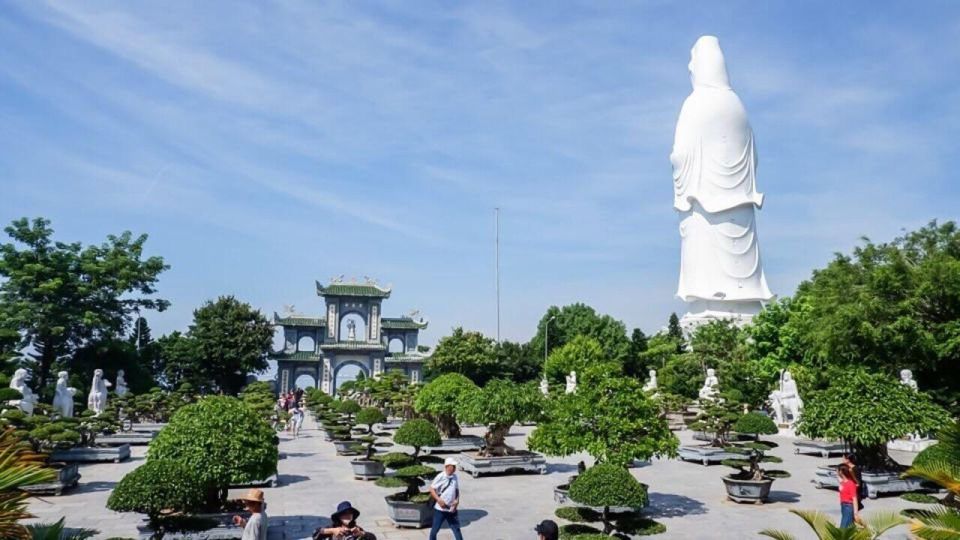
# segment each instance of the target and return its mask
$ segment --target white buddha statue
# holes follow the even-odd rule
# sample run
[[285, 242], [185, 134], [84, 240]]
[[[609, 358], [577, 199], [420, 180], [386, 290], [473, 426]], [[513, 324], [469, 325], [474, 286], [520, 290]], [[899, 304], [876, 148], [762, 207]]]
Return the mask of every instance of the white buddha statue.
[[73, 397], [77, 391], [75, 388], [68, 386], [68, 372], [64, 371], [59, 371], [58, 376], [55, 394], [53, 401], [53, 408], [58, 411], [62, 417], [68, 418], [73, 417], [74, 409], [74, 404]]
[[914, 391], [918, 391], [918, 386], [916, 382], [913, 377], [912, 371], [909, 369], [902, 369], [900, 372], [900, 383], [908, 387]]
[[753, 133], [743, 104], [732, 88], [718, 39], [713, 36], [701, 36], [692, 48], [689, 68], [693, 90], [683, 103], [676, 126], [674, 145], [670, 157], [673, 169], [674, 196], [673, 205], [680, 217], [681, 265], [677, 296], [689, 305], [689, 310], [680, 321], [686, 330], [716, 319], [732, 319], [739, 323], [747, 323], [773, 296], [767, 285], [761, 261], [755, 213], [763, 205], [764, 196], [756, 188], [757, 157]]
[[352, 320], [348, 320], [347, 324], [348, 334], [348, 341], [356, 341], [356, 323]]
[[703, 386], [699, 391], [699, 398], [703, 400], [714, 400], [719, 391], [719, 381], [715, 374], [715, 370], [712, 368], [707, 368], [707, 375]]
[[119, 396], [125, 395], [128, 391], [125, 379], [125, 373], [122, 369], [117, 372], [115, 393]]
[[565, 394], [571, 394], [575, 393], [577, 385], [577, 376], [575, 371], [571, 371], [566, 378], [566, 383]]
[[549, 396], [549, 384], [546, 378], [545, 377], [540, 381], [539, 386], [540, 392], [545, 396]]
[[95, 369], [90, 392], [88, 395], [88, 408], [93, 411], [96, 416], [100, 414], [106, 409], [108, 394], [108, 388], [112, 386], [110, 382], [104, 379], [102, 369]]
[[654, 392], [658, 389], [657, 374], [656, 370], [649, 370], [649, 380], [643, 385], [642, 390], [646, 392]]
[[781, 376], [778, 389], [772, 392], [769, 396], [771, 407], [775, 417], [777, 424], [784, 424], [793, 425], [799, 420], [803, 406], [803, 402], [799, 395], [796, 383], [789, 371], [784, 370]]
[[10, 405], [16, 406], [27, 415], [32, 415], [35, 406], [38, 401], [37, 397], [27, 384], [30, 378], [29, 372], [23, 368], [19, 368], [15, 372], [8, 387], [19, 391], [22, 395], [21, 399], [9, 401]]

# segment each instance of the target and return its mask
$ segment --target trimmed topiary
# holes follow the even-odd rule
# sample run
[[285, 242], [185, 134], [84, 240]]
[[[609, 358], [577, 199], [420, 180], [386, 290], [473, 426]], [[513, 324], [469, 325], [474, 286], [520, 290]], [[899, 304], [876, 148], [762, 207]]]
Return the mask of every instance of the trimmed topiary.
[[609, 510], [611, 506], [634, 508], [641, 508], [648, 503], [648, 496], [646, 487], [635, 479], [626, 468], [609, 463], [601, 463], [588, 469], [577, 477], [570, 486], [569, 495], [572, 500], [578, 503], [593, 507], [602, 507], [603, 533], [609, 534], [614, 530], [613, 517]]
[[357, 413], [356, 420], [357, 424], [369, 426], [368, 432], [373, 433], [373, 425], [384, 422], [386, 421], [386, 417], [380, 409], [373, 407], [369, 407], [361, 410]]
[[352, 400], [343, 400], [338, 403], [336, 407], [337, 411], [343, 415], [347, 416], [348, 420], [352, 423], [353, 417], [356, 414], [361, 410], [361, 406], [356, 401]]
[[775, 435], [779, 431], [774, 421], [768, 416], [758, 412], [750, 412], [741, 416], [733, 425], [733, 431], [743, 434], [747, 434], [756, 436], [763, 435]]
[[600, 513], [588, 507], [571, 506], [560, 507], [555, 510], [555, 517], [576, 523], [588, 523], [600, 521], [601, 517]]
[[277, 472], [278, 451], [275, 443], [276, 437], [270, 426], [248, 407], [235, 398], [223, 396], [211, 396], [180, 409], [166, 426], [150, 444], [147, 456], [149, 460], [169, 459], [179, 461], [189, 466], [200, 481], [209, 486], [207, 504], [210, 510], [215, 510], [225, 502], [227, 488], [232, 484], [241, 484], [266, 479]]
[[457, 408], [461, 399], [478, 388], [470, 379], [458, 373], [447, 373], [436, 378], [420, 389], [414, 402], [414, 409], [418, 413], [427, 415], [434, 420], [443, 436], [448, 438], [461, 436], [461, 430], [456, 417]]
[[420, 450], [424, 447], [438, 446], [442, 443], [440, 433], [434, 425], [425, 419], [413, 419], [402, 424], [393, 437], [394, 441], [398, 444], [414, 447], [414, 452], [413, 456], [415, 460], [419, 455]]
[[111, 493], [106, 504], [108, 509], [120, 512], [134, 512], [146, 514], [152, 528], [162, 536], [161, 515], [173, 512], [192, 513], [203, 507], [209, 488], [188, 464], [174, 460], [154, 459], [147, 462], [124, 476]]

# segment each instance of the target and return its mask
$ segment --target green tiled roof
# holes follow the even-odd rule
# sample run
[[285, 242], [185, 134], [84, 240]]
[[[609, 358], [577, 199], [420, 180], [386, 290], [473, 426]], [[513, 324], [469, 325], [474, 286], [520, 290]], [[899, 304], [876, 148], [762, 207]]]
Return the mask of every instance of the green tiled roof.
[[326, 327], [326, 321], [321, 318], [317, 318], [301, 316], [296, 316], [280, 317], [274, 312], [274, 323], [278, 325], [287, 326]]
[[309, 361], [320, 361], [321, 357], [320, 355], [311, 351], [297, 351], [290, 353], [284, 352], [279, 352], [269, 354], [269, 359], [278, 360]]
[[339, 341], [341, 342], [321, 343], [320, 346], [322, 350], [365, 350], [372, 351], [385, 350], [386, 346], [378, 342], [352, 341]]
[[365, 297], [388, 298], [391, 292], [390, 288], [383, 288], [374, 284], [348, 283], [332, 283], [325, 286], [318, 281], [316, 282], [317, 292], [319, 296], [348, 296]]
[[384, 317], [380, 320], [384, 329], [417, 329], [415, 330], [425, 329], [429, 324], [425, 321], [417, 321], [409, 317], [390, 318]]

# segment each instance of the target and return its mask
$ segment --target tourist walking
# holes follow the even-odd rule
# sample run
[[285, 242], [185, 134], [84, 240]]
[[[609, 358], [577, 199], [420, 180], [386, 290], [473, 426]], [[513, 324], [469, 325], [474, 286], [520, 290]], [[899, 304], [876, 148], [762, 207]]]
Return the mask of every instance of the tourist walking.
[[249, 490], [247, 494], [239, 498], [243, 503], [246, 510], [252, 514], [247, 520], [240, 515], [234, 516], [233, 521], [235, 525], [244, 527], [241, 540], [267, 540], [268, 520], [265, 510], [265, 505], [264, 494], [262, 490], [254, 488]]
[[304, 416], [303, 410], [295, 406], [292, 410], [291, 416], [291, 420], [292, 432], [294, 438], [298, 438], [301, 427], [303, 422]]
[[840, 529], [852, 526], [859, 518], [858, 499], [858, 486], [853, 472], [847, 464], [841, 464], [838, 470], [839, 484], [839, 492], [841, 511]]
[[559, 536], [559, 529], [557, 523], [551, 520], [544, 520], [534, 528], [535, 532], [538, 533], [538, 540], [558, 540]]
[[353, 507], [349, 501], [342, 501], [338, 506], [336, 511], [331, 516], [331, 526], [326, 528], [322, 527], [315, 529], [313, 536], [313, 540], [376, 540], [376, 535], [365, 531], [355, 522], [361, 513]]
[[844, 454], [843, 463], [849, 467], [858, 486], [857, 494], [858, 510], [864, 510], [863, 500], [868, 496], [865, 483], [863, 481], [861, 468], [858, 466], [856, 456], [852, 453]]
[[444, 462], [444, 470], [435, 477], [430, 486], [430, 495], [436, 502], [434, 506], [435, 510], [429, 540], [436, 540], [439, 531], [444, 522], [448, 524], [456, 540], [462, 540], [458, 511], [460, 500], [459, 480], [456, 471], [459, 462], [452, 458], [447, 458]]

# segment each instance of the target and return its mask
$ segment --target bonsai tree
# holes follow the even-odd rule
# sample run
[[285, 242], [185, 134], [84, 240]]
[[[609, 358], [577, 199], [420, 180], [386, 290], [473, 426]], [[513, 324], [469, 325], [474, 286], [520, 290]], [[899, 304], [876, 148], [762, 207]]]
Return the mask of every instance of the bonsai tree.
[[[853, 526], [844, 530], [835, 525], [833, 518], [821, 512], [791, 509], [790, 512], [802, 518], [810, 527], [819, 540], [874, 540], [879, 538], [887, 531], [902, 524], [907, 523], [907, 519], [894, 512], [879, 512], [864, 518], [861, 526]], [[764, 529], [757, 534], [780, 540], [798, 540], [795, 536], [784, 531], [769, 529]], [[939, 536], [935, 538], [949, 538], [943, 536]]]
[[372, 407], [368, 407], [361, 410], [357, 415], [357, 422], [368, 427], [368, 434], [362, 438], [366, 445], [366, 451], [364, 459], [368, 460], [372, 459], [375, 447], [376, 437], [373, 431], [374, 424], [385, 422], [386, 418], [380, 409]]
[[376, 481], [376, 485], [383, 487], [406, 487], [403, 492], [390, 496], [391, 500], [424, 503], [430, 500], [429, 494], [420, 492], [419, 488], [424, 484], [424, 479], [436, 474], [437, 470], [421, 464], [419, 455], [422, 448], [441, 444], [441, 438], [438, 430], [432, 423], [424, 419], [415, 419], [405, 422], [394, 435], [393, 440], [397, 444], [413, 447], [414, 451], [412, 455], [403, 453], [391, 453], [381, 456], [380, 460], [388, 467], [396, 471], [393, 476], [382, 478]]
[[578, 476], [570, 486], [570, 498], [576, 502], [588, 506], [602, 508], [600, 518], [603, 526], [602, 531], [604, 535], [610, 535], [615, 531], [614, 520], [609, 508], [614, 507], [643, 508], [648, 502], [648, 495], [646, 487], [635, 479], [631, 473], [624, 467], [610, 463], [604, 463], [593, 466]]
[[772, 478], [786, 478], [790, 476], [787, 471], [763, 470], [761, 463], [781, 463], [782, 459], [775, 456], [767, 456], [766, 452], [777, 446], [774, 442], [759, 441], [759, 435], [773, 435], [778, 433], [777, 426], [771, 418], [758, 412], [750, 412], [741, 416], [734, 425], [734, 430], [742, 434], [754, 435], [754, 441], [727, 446], [727, 450], [742, 454], [743, 458], [723, 460], [722, 464], [738, 470], [729, 477], [738, 480], [750, 480], [757, 481]]
[[528, 440], [529, 449], [553, 456], [564, 456], [579, 452], [587, 452], [599, 463], [611, 463], [621, 466], [632, 464], [634, 460], [647, 460], [654, 456], [676, 456], [678, 440], [670, 430], [656, 403], [646, 395], [640, 382], [632, 378], [611, 376], [578, 387], [577, 392], [546, 401], [544, 414], [545, 420], [541, 421]]
[[742, 407], [734, 390], [720, 394], [716, 400], [704, 400], [701, 404], [701, 411], [690, 425], [690, 428], [712, 436], [711, 446], [727, 447], [731, 430], [742, 415]]
[[353, 420], [353, 416], [361, 410], [361, 406], [355, 400], [341, 400], [337, 406], [337, 410], [340, 414], [345, 416], [348, 422], [352, 424]]
[[529, 384], [521, 385], [507, 380], [492, 380], [482, 388], [473, 391], [464, 396], [458, 408], [458, 417], [461, 421], [484, 424], [488, 427], [484, 437], [485, 446], [478, 454], [485, 457], [509, 455], [515, 453], [514, 449], [505, 443], [505, 438], [514, 423], [537, 419], [541, 413], [542, 397], [535, 385]]
[[148, 461], [124, 476], [111, 493], [106, 504], [108, 509], [120, 512], [136, 512], [146, 514], [155, 539], [161, 539], [165, 533], [165, 516], [175, 513], [194, 513], [204, 505], [208, 488], [201, 477], [195, 473], [189, 464], [175, 460], [163, 459], [155, 459]]
[[17, 408], [4, 410], [0, 417], [0, 424], [7, 428], [12, 429], [16, 437], [28, 444], [33, 452], [46, 452], [71, 448], [83, 444], [85, 440], [80, 418], [61, 418], [55, 415], [51, 406], [44, 404], [36, 404], [33, 415], [28, 416]]
[[456, 420], [456, 415], [459, 402], [464, 396], [478, 388], [469, 378], [457, 373], [448, 373], [438, 377], [422, 387], [418, 393], [414, 402], [414, 409], [417, 413], [425, 415], [434, 420], [443, 437], [450, 438], [461, 436], [461, 430]]
[[275, 395], [269, 384], [263, 381], [255, 381], [246, 386], [238, 395], [238, 396], [249, 408], [253, 410], [266, 422], [271, 422], [275, 413], [275, 406], [277, 402]]
[[834, 378], [826, 389], [813, 395], [806, 404], [801, 418], [797, 426], [797, 431], [808, 437], [817, 438], [840, 439], [851, 448], [865, 468], [869, 470], [897, 470], [902, 468], [888, 457], [886, 446], [888, 441], [914, 433], [932, 433], [947, 425], [949, 418], [948, 412], [934, 403], [925, 393], [913, 391], [893, 378], [885, 375], [868, 373], [862, 370], [853, 370], [840, 377]]
[[222, 507], [230, 484], [242, 484], [265, 479], [277, 472], [278, 454], [274, 432], [266, 422], [238, 399], [225, 396], [210, 396], [180, 409], [166, 426], [148, 446], [147, 460], [175, 460], [186, 464], [207, 489], [206, 508], [214, 512]]

